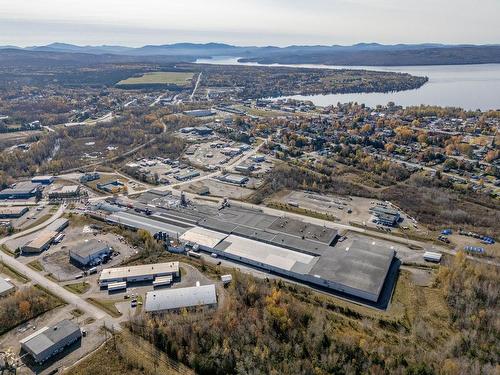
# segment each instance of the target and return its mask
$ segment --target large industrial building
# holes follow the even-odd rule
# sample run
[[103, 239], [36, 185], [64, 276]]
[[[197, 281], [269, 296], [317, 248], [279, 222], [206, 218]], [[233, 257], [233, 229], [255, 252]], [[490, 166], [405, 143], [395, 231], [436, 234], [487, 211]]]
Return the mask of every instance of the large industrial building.
[[225, 258], [324, 289], [331, 290], [371, 302], [378, 302], [395, 255], [395, 249], [383, 241], [373, 241], [366, 236], [338, 243], [338, 234], [335, 229], [309, 223], [296, 219], [265, 214], [259, 210], [236, 207], [226, 207], [222, 209], [213, 206], [192, 204], [185, 207], [156, 207], [150, 216], [143, 216], [130, 211], [116, 213], [109, 216], [108, 221], [134, 228], [141, 228], [154, 233], [160, 231], [165, 232], [187, 244], [196, 245], [201, 250]]
[[82, 267], [90, 267], [101, 263], [104, 257], [108, 256], [112, 251], [110, 247], [106, 244], [100, 241], [93, 239], [85, 240], [77, 244], [71, 249], [69, 251], [70, 260], [78, 265]]
[[46, 230], [57, 232], [60, 232], [64, 230], [69, 224], [69, 220], [65, 218], [58, 218], [46, 227]]
[[215, 306], [217, 303], [217, 298], [215, 285], [211, 284], [211, 285], [198, 286], [183, 288], [179, 288], [148, 292], [146, 295], [145, 308], [145, 312], [154, 313], [177, 310], [184, 308], [190, 308], [202, 306]]
[[97, 172], [91, 172], [83, 174], [80, 178], [80, 182], [83, 183], [94, 181], [100, 179], [100, 174]]
[[199, 109], [197, 110], [192, 110], [184, 111], [183, 113], [186, 115], [193, 117], [205, 117], [212, 116], [216, 114], [215, 112], [209, 109]]
[[53, 190], [49, 192], [48, 197], [49, 195], [49, 199], [65, 199], [76, 198], [80, 196], [80, 190], [81, 190], [79, 185], [65, 185]]
[[49, 327], [44, 327], [20, 341], [22, 349], [31, 355], [37, 363], [42, 363], [63, 350], [81, 338], [81, 332], [78, 325], [69, 320], [64, 320], [53, 326]]
[[23, 216], [27, 211], [28, 213], [28, 208], [24, 206], [15, 206], [11, 207], [0, 207], [0, 219], [6, 219], [19, 218]]
[[39, 253], [48, 249], [54, 239], [58, 233], [55, 231], [47, 230], [47, 229], [38, 234], [38, 236], [21, 247], [21, 251], [24, 253]]
[[118, 180], [112, 180], [114, 181], [109, 181], [104, 183], [98, 184], [97, 185], [97, 189], [110, 193], [118, 193], [122, 191], [125, 187], [125, 185], [122, 181]]
[[31, 240], [21, 247], [21, 251], [24, 253], [39, 253], [48, 249], [58, 234], [60, 232], [66, 228], [69, 224], [68, 219], [64, 218], [58, 218], [50, 224], [41, 232], [35, 238]]
[[19, 182], [13, 187], [5, 189], [0, 191], [0, 200], [28, 200], [33, 198], [37, 199], [41, 198], [42, 185], [37, 183], [27, 182]]
[[370, 208], [370, 212], [374, 215], [374, 222], [384, 225], [389, 226], [397, 226], [401, 219], [399, 211], [387, 207], [381, 206], [375, 206]]
[[54, 181], [54, 176], [48, 175], [46, 176], [36, 176], [31, 179], [32, 184], [33, 183], [36, 183], [44, 185], [49, 185], [53, 183]]
[[[169, 263], [164, 263], [141, 265], [124, 267], [110, 268], [102, 270], [99, 279], [99, 283], [101, 287], [110, 289], [111, 288], [120, 287], [120, 289], [126, 289], [127, 283], [147, 281], [155, 281], [160, 278], [167, 277], [176, 278], [180, 276], [179, 269], [179, 262], [167, 262]], [[159, 281], [164, 281], [164, 279], [160, 279]]]

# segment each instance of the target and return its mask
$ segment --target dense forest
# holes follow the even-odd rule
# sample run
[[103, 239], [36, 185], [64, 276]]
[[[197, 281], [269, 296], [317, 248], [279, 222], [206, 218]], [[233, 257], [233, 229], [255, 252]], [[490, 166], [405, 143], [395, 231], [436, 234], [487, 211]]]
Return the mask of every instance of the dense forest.
[[263, 53], [258, 56], [240, 59], [241, 62], [256, 62], [264, 64], [312, 64], [368, 66], [397, 66], [430, 65], [450, 65], [500, 63], [500, 46], [496, 45], [490, 46], [443, 46], [422, 48], [418, 46], [409, 46], [399, 49], [380, 46], [376, 48], [356, 49], [351, 48], [337, 49], [325, 47], [322, 51], [311, 51], [304, 47], [302, 51], [298, 50], [287, 51], [286, 49], [276, 52]]
[[0, 305], [0, 335], [10, 330], [20, 324], [33, 318], [62, 304], [62, 301], [47, 293], [42, 289], [34, 287], [28, 287], [17, 290], [13, 295], [2, 299], [2, 303]]

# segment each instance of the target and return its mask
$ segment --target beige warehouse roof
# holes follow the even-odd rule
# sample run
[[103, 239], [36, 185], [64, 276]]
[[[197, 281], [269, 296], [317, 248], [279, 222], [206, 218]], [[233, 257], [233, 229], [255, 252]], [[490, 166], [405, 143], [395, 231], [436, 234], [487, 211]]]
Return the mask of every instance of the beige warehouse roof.
[[14, 206], [12, 207], [0, 207], [0, 214], [19, 214], [25, 210], [27, 208], [24, 206]]
[[143, 276], [152, 276], [160, 274], [169, 273], [178, 273], [179, 269], [179, 262], [169, 262], [167, 263], [163, 263], [143, 265], [125, 267], [111, 268], [106, 269], [102, 270], [99, 280], [101, 281], [110, 280], [121, 278], [127, 278]]
[[268, 265], [289, 271], [294, 267], [296, 263], [300, 263], [308, 265], [313, 263], [316, 258], [310, 255], [260, 242], [233, 235], [229, 235], [225, 241], [230, 244], [223, 250], [227, 253]]
[[58, 233], [54, 231], [46, 230], [44, 230], [35, 238], [29, 242], [24, 246], [26, 246], [34, 248], [41, 248], [47, 244], [47, 243], [52, 241], [57, 235]]
[[189, 230], [180, 236], [180, 240], [197, 244], [201, 246], [205, 246], [211, 248], [213, 248], [228, 236], [222, 233], [217, 232], [199, 227], [194, 228]]

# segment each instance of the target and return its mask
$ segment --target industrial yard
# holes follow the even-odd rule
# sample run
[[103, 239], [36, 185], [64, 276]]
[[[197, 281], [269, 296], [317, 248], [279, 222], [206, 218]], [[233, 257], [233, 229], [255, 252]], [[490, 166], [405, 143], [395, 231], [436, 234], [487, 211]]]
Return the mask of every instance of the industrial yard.
[[[383, 243], [379, 245], [373, 241], [357, 239], [346, 246], [338, 244], [339, 236], [336, 230], [290, 218], [273, 216], [255, 210], [233, 207], [218, 208], [208, 205], [191, 204], [183, 208], [181, 204], [177, 209], [159, 209], [148, 216], [141, 216], [134, 212], [119, 212], [110, 215], [107, 220], [113, 223], [146, 230], [152, 233], [164, 232], [189, 244], [195, 244], [207, 253], [262, 269], [334, 292], [349, 295], [376, 303], [387, 278], [395, 253], [395, 247]], [[337, 272], [333, 271], [332, 262], [340, 266]], [[341, 276], [340, 270], [348, 270], [345, 276]], [[392, 289], [392, 277], [386, 282]]]
[[[437, 40], [408, 45], [387, 33], [382, 10], [356, 1], [343, 3], [341, 22], [331, 17], [332, 2], [266, 2], [220, 4], [149, 4], [142, 2], [116, 7], [107, 2], [76, 4], [66, 8], [50, 0], [26, 7], [23, 2], [5, 2], [7, 32], [0, 50], [0, 375], [226, 375], [393, 374], [404, 375], [497, 375], [500, 341], [498, 313], [500, 242], [500, 112], [497, 101], [499, 46], [488, 44], [495, 27], [496, 4], [436, 4], [431, 12], [402, 6], [390, 12], [391, 33], [401, 15], [409, 40], [421, 40], [408, 26], [413, 19], [432, 18], [423, 28], [441, 27], [456, 44]], [[343, 43], [364, 33], [384, 38]], [[244, 46], [224, 43], [226, 33], [234, 39], [249, 40]], [[81, 34], [77, 18], [97, 27]], [[463, 41], [453, 27], [453, 18], [468, 37]], [[473, 23], [484, 17], [486, 30], [474, 30]], [[187, 25], [191, 20], [202, 33], [197, 38]], [[106, 32], [109, 40], [90, 45]], [[312, 32], [296, 34], [301, 25]], [[59, 40], [38, 43], [57, 34]], [[124, 39], [136, 47], [121, 45]]]
[[[226, 308], [224, 303], [232, 292], [227, 290], [233, 276], [248, 275], [264, 282], [285, 283], [303, 293], [314, 293], [344, 306], [354, 306], [370, 316], [401, 317], [401, 293], [405, 293], [410, 283], [423, 288], [431, 287], [436, 277], [436, 267], [454, 254], [445, 240], [479, 249], [489, 238], [476, 233], [444, 231], [437, 242], [425, 227], [394, 204], [387, 201], [345, 195], [323, 194], [309, 190], [281, 190], [265, 198], [261, 206], [248, 203], [269, 181], [266, 175], [275, 167], [275, 158], [259, 153], [265, 141], [249, 146], [215, 137], [211, 127], [182, 128], [178, 135], [191, 142], [177, 159], [147, 156], [128, 161], [119, 172], [73, 172], [58, 176], [37, 176], [5, 190], [0, 213], [2, 220], [12, 227], [13, 235], [2, 242], [2, 251], [14, 260], [7, 259], [14, 268], [3, 268], [0, 291], [11, 297], [14, 291], [33, 287], [32, 278], [69, 303], [59, 306], [4, 336], [0, 342], [25, 356], [19, 360], [30, 370], [45, 373], [70, 363], [79, 356], [93, 351], [107, 338], [99, 328], [102, 324], [118, 332], [129, 319], [149, 319], [154, 315], [186, 313], [196, 316], [211, 314]], [[52, 341], [46, 360], [36, 341]], [[60, 325], [69, 335], [46, 334]], [[155, 248], [154, 257], [148, 256], [145, 247]], [[491, 239], [488, 251], [499, 246]], [[56, 354], [62, 344], [62, 352]]]
[[[44, 316], [27, 326], [34, 338], [21, 330], [13, 331], [2, 339], [5, 345], [22, 352], [31, 351], [22, 361], [32, 370], [41, 369], [45, 373], [95, 349], [107, 336], [97, 329], [102, 322], [116, 329], [131, 317], [143, 318], [152, 314], [175, 314], [180, 311], [189, 311], [193, 314], [209, 313], [222, 308], [227, 295], [224, 279], [213, 273], [212, 267], [250, 275], [261, 280], [284, 281], [332, 298], [342, 304], [354, 304], [377, 314], [399, 314], [399, 297], [396, 306], [390, 306], [395, 292], [399, 296], [398, 277], [402, 271], [416, 286], [429, 287], [435, 275], [429, 261], [435, 253], [441, 262], [442, 249], [433, 244], [425, 245], [401, 236], [392, 235], [407, 225], [413, 224], [412, 232], [418, 230], [416, 223], [403, 212], [385, 202], [354, 197], [339, 197], [303, 191], [286, 191], [271, 197], [265, 206], [254, 206], [241, 201], [256, 190], [248, 187], [248, 177], [245, 186], [221, 180], [227, 175], [220, 174], [200, 181], [182, 183], [182, 192], [171, 189], [151, 189], [128, 196], [114, 193], [113, 199], [96, 193], [84, 200], [60, 199], [59, 205], [41, 204], [28, 210], [4, 210], [6, 215], [28, 215], [32, 212], [51, 217], [67, 208], [68, 200], [72, 205], [70, 219], [59, 217], [39, 230], [4, 241], [10, 252], [20, 249], [20, 256], [15, 260], [46, 280], [49, 285], [63, 289], [79, 302], [59, 307], [53, 317]], [[53, 343], [53, 350], [67, 342], [62, 352], [38, 365], [35, 360], [40, 355], [28, 343], [60, 324], [70, 324], [72, 334]], [[162, 252], [159, 256], [160, 263], [140, 263], [142, 251], [131, 239], [139, 233], [148, 233]], [[91, 174], [72, 176], [73, 181], [91, 179], [97, 189], [98, 180]], [[15, 289], [24, 286], [17, 279], [13, 284]], [[203, 273], [204, 265], [212, 270], [209, 274]], [[61, 189], [53, 182], [50, 191]], [[314, 214], [331, 214], [329, 219]], [[83, 310], [77, 306], [86, 304]]]

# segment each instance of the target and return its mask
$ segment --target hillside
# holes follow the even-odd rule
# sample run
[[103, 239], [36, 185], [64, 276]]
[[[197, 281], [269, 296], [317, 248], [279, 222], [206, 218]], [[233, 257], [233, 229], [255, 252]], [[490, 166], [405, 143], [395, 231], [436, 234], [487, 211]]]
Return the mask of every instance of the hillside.
[[[199, 58], [222, 57], [238, 57], [244, 62], [295, 64], [320, 64], [353, 66], [357, 65], [372, 66], [436, 65], [448, 65], [500, 63], [500, 45], [455, 45], [433, 44], [407, 44], [385, 45], [374, 43], [361, 43], [350, 46], [331, 45], [303, 46], [296, 45], [284, 47], [268, 46], [263, 47], [249, 46], [237, 46], [219, 43], [196, 44], [192, 43], [181, 43], [162, 45], [148, 45], [136, 48], [120, 46], [79, 46], [62, 43], [53, 43], [48, 45], [22, 48], [6, 46], [0, 48], [8, 51], [46, 53], [42, 58], [50, 58], [48, 54], [73, 54], [78, 59], [88, 59], [84, 55], [95, 55], [94, 60], [106, 62], [113, 61], [116, 55], [127, 56], [127, 61], [132, 62], [140, 60], [142, 62], [193, 61]], [[1, 61], [6, 57], [2, 54]]]

